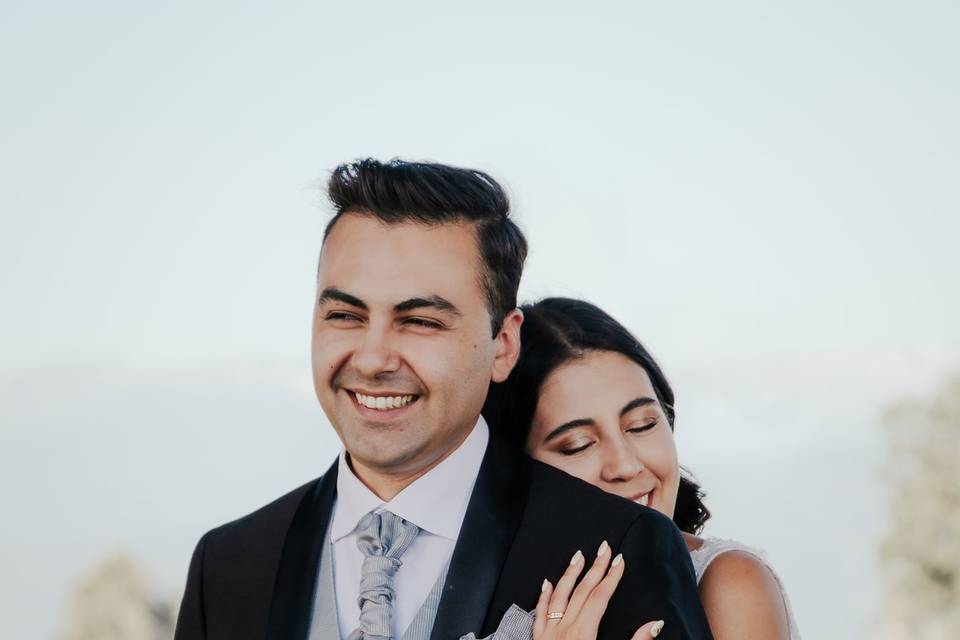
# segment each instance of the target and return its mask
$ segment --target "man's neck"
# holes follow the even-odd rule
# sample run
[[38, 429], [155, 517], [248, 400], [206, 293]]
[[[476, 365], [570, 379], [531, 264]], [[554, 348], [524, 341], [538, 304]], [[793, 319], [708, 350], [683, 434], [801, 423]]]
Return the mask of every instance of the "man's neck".
[[379, 498], [385, 502], [389, 502], [404, 489], [436, 467], [461, 446], [471, 432], [469, 431], [433, 461], [416, 469], [407, 469], [394, 471], [377, 469], [366, 465], [355, 459], [347, 452], [346, 461], [356, 477], [372, 492]]

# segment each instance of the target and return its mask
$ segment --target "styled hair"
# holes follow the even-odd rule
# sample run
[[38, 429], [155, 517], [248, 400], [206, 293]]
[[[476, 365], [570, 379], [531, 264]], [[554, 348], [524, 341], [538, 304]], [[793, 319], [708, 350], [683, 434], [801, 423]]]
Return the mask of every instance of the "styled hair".
[[494, 336], [500, 331], [504, 317], [517, 307], [517, 293], [527, 252], [527, 243], [521, 231], [509, 217], [510, 209], [508, 196], [499, 183], [486, 173], [473, 169], [454, 167], [435, 163], [411, 162], [395, 159], [385, 162], [369, 158], [342, 164], [333, 171], [328, 183], [328, 195], [336, 213], [325, 228], [324, 242], [342, 216], [349, 213], [371, 216], [387, 224], [408, 223], [435, 225], [467, 222], [475, 228], [479, 254], [483, 263], [480, 272], [480, 285], [485, 294]]
[[[647, 374], [672, 431], [675, 419], [674, 394], [660, 367], [645, 348], [626, 328], [605, 312], [591, 303], [575, 299], [555, 297], [544, 299], [534, 304], [523, 305], [524, 321], [521, 327], [521, 350], [517, 364], [503, 383], [492, 383], [482, 413], [491, 428], [521, 448], [525, 448], [542, 386], [551, 373], [563, 364], [580, 358], [592, 351], [608, 351], [622, 354], [642, 367]], [[676, 506], [673, 520], [680, 530], [694, 534], [700, 532], [711, 514], [701, 499], [706, 495], [686, 470], [682, 468]]]

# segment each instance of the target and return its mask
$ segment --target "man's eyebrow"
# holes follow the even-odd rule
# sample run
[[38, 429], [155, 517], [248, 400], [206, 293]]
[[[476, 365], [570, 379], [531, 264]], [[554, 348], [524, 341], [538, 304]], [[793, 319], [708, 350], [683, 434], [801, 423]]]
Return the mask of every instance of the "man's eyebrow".
[[631, 411], [639, 407], [646, 406], [657, 403], [656, 399], [649, 397], [638, 397], [627, 403], [620, 411], [619, 415], [622, 417]]
[[563, 424], [551, 431], [544, 439], [544, 443], [548, 442], [553, 439], [574, 428], [584, 426], [590, 426], [596, 424], [593, 420], [585, 418], [576, 419]]
[[335, 287], [328, 287], [322, 291], [318, 299], [318, 306], [329, 301], [338, 301], [365, 310], [369, 308], [363, 301], [356, 297], [340, 290]]
[[393, 308], [394, 313], [402, 313], [421, 308], [432, 308], [436, 310], [446, 312], [456, 316], [461, 316], [462, 314], [458, 308], [452, 303], [439, 295], [430, 295], [432, 296], [411, 298], [397, 304]]

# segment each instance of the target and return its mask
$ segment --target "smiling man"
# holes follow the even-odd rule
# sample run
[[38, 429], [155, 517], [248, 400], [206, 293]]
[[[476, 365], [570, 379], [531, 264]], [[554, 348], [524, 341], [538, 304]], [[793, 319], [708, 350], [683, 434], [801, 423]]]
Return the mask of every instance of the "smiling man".
[[605, 539], [625, 557], [626, 574], [606, 613], [600, 637], [623, 640], [646, 620], [665, 619], [663, 638], [709, 638], [709, 630], [698, 599], [690, 560], [677, 530], [667, 518], [531, 460], [490, 432], [480, 414], [490, 383], [506, 379], [519, 356], [521, 316], [515, 301], [526, 252], [526, 240], [510, 219], [507, 196], [494, 180], [481, 172], [435, 164], [365, 160], [336, 168], [328, 189], [336, 212], [325, 233], [319, 264], [312, 353], [315, 393], [344, 447], [326, 474], [251, 514], [205, 534], [194, 552], [176, 633], [177, 640], [216, 639], [456, 640], [466, 633], [490, 634], [512, 602], [531, 610], [544, 578], [556, 579], [576, 550], [592, 551]]
[[[445, 224], [389, 224], [372, 215], [351, 213], [336, 222], [329, 233], [320, 258], [318, 303], [314, 317], [313, 344], [315, 392], [350, 456], [350, 467], [362, 482], [386, 501], [458, 448], [477, 423], [490, 382], [505, 380], [518, 355], [521, 314], [514, 308], [506, 310], [492, 333], [481, 271], [486, 271], [477, 251], [476, 235], [471, 223], [452, 221]], [[519, 232], [514, 230], [518, 253], [524, 250]]]

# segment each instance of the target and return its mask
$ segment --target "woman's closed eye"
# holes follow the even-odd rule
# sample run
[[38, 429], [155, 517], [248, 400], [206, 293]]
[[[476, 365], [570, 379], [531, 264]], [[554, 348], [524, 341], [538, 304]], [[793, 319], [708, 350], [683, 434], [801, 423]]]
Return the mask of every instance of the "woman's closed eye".
[[648, 432], [652, 429], [658, 424], [658, 420], [654, 419], [645, 423], [637, 425], [633, 425], [627, 428], [626, 432], [635, 434]]
[[566, 456], [571, 456], [584, 451], [594, 444], [594, 441], [590, 440], [584, 440], [580, 439], [565, 443], [561, 443], [558, 449], [558, 452]]

